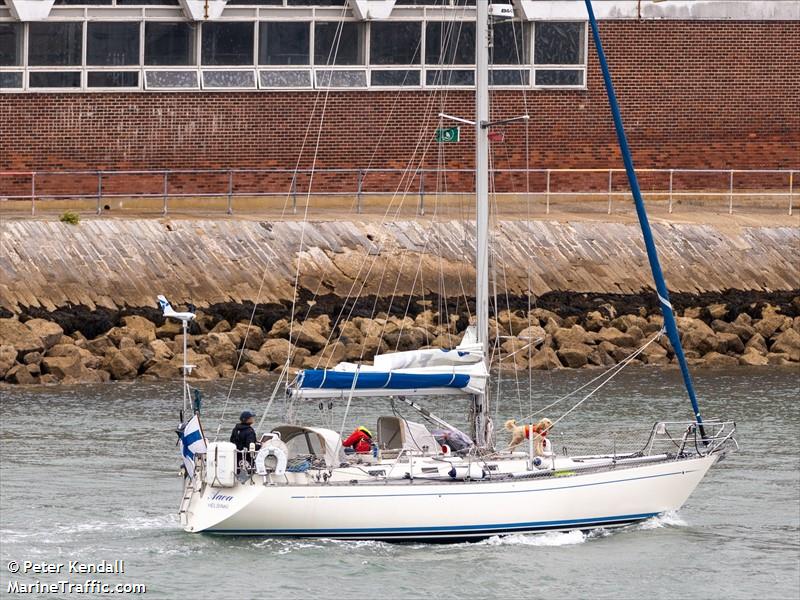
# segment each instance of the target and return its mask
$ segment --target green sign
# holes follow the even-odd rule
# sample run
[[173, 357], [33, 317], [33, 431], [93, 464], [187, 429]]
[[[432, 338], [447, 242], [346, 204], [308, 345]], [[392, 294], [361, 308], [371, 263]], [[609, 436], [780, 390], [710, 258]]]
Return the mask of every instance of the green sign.
[[435, 138], [436, 142], [441, 143], [455, 143], [460, 141], [460, 131], [459, 127], [452, 127], [448, 128], [440, 128], [436, 129]]

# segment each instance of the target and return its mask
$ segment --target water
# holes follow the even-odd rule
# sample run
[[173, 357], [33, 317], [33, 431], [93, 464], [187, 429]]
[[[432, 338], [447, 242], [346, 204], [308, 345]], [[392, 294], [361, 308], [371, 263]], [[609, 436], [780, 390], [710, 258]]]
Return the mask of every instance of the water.
[[[181, 493], [174, 433], [177, 385], [140, 382], [97, 386], [2, 390], [0, 441], [0, 586], [6, 595], [10, 579], [22, 582], [97, 579], [109, 584], [142, 583], [148, 586], [147, 598], [184, 598], [189, 590], [204, 597], [262, 598], [281, 597], [343, 598], [358, 595], [392, 598], [484, 598], [517, 596], [595, 598], [674, 597], [793, 598], [800, 596], [800, 450], [798, 442], [800, 372], [772, 369], [696, 373], [697, 384], [706, 416], [736, 419], [742, 451], [715, 466], [681, 511], [620, 530], [517, 535], [470, 544], [440, 545], [215, 537], [182, 533], [175, 514]], [[657, 419], [689, 417], [677, 370], [629, 369], [559, 426], [564, 430], [603, 430], [632, 423], [648, 426]], [[596, 372], [534, 373], [530, 395], [527, 376], [504, 381], [505, 401], [498, 409], [498, 422], [543, 405], [594, 376]], [[124, 575], [9, 575], [6, 564], [10, 561], [125, 561]], [[265, 381], [249, 379], [235, 384], [236, 400], [229, 405], [222, 433], [225, 437], [242, 407], [263, 412], [270, 391]], [[213, 436], [227, 389], [224, 383], [206, 383], [205, 433]], [[321, 413], [315, 404], [296, 408], [301, 417], [341, 427], [341, 407]], [[445, 417], [463, 424], [459, 403], [444, 399], [431, 403]], [[366, 425], [391, 410], [377, 399], [362, 406]], [[350, 417], [345, 427], [351, 428], [358, 422]]]

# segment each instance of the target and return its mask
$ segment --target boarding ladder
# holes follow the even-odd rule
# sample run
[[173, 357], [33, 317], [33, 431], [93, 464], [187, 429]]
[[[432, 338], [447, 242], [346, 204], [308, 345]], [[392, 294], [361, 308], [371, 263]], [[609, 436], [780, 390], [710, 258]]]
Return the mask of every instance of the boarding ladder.
[[184, 494], [180, 504], [179, 513], [180, 522], [183, 527], [188, 523], [188, 509], [195, 490], [191, 479], [187, 478], [184, 487]]

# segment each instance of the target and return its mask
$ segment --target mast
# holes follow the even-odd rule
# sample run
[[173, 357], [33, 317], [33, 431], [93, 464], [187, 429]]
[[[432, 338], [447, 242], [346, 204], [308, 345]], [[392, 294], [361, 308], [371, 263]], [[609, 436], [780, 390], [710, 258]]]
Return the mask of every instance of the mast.
[[602, 71], [620, 148], [633, 198], [657, 292], [659, 302], [664, 319], [664, 324], [667, 334], [677, 358], [702, 439], [705, 440], [706, 436], [691, 376], [688, 369], [666, 284], [658, 257], [652, 233], [634, 167], [609, 69], [603, 48], [597, 23], [590, 0], [585, 0], [587, 10], [599, 61]]
[[[488, 322], [489, 304], [488, 300], [489, 278], [488, 242], [489, 226], [489, 144], [488, 135], [489, 107], [488, 80], [488, 57], [489, 35], [488, 10], [490, 0], [476, 0], [476, 90], [475, 94], [476, 182], [476, 291], [475, 298], [478, 341], [481, 345], [487, 370], [489, 357]], [[486, 392], [473, 397], [473, 437], [478, 447], [484, 447], [491, 441], [487, 439], [488, 411], [488, 400]]]

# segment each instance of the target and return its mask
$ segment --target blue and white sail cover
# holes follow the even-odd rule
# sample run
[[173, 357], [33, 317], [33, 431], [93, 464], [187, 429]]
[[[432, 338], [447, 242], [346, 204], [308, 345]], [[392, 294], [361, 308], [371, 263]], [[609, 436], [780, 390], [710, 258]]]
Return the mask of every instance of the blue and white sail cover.
[[425, 349], [376, 355], [372, 365], [360, 365], [344, 362], [331, 369], [307, 369], [300, 372], [289, 387], [289, 394], [296, 397], [317, 398], [359, 396], [454, 394], [482, 394], [485, 389], [487, 374], [481, 345], [477, 341], [474, 328], [470, 327], [465, 333], [463, 340], [455, 349]]

